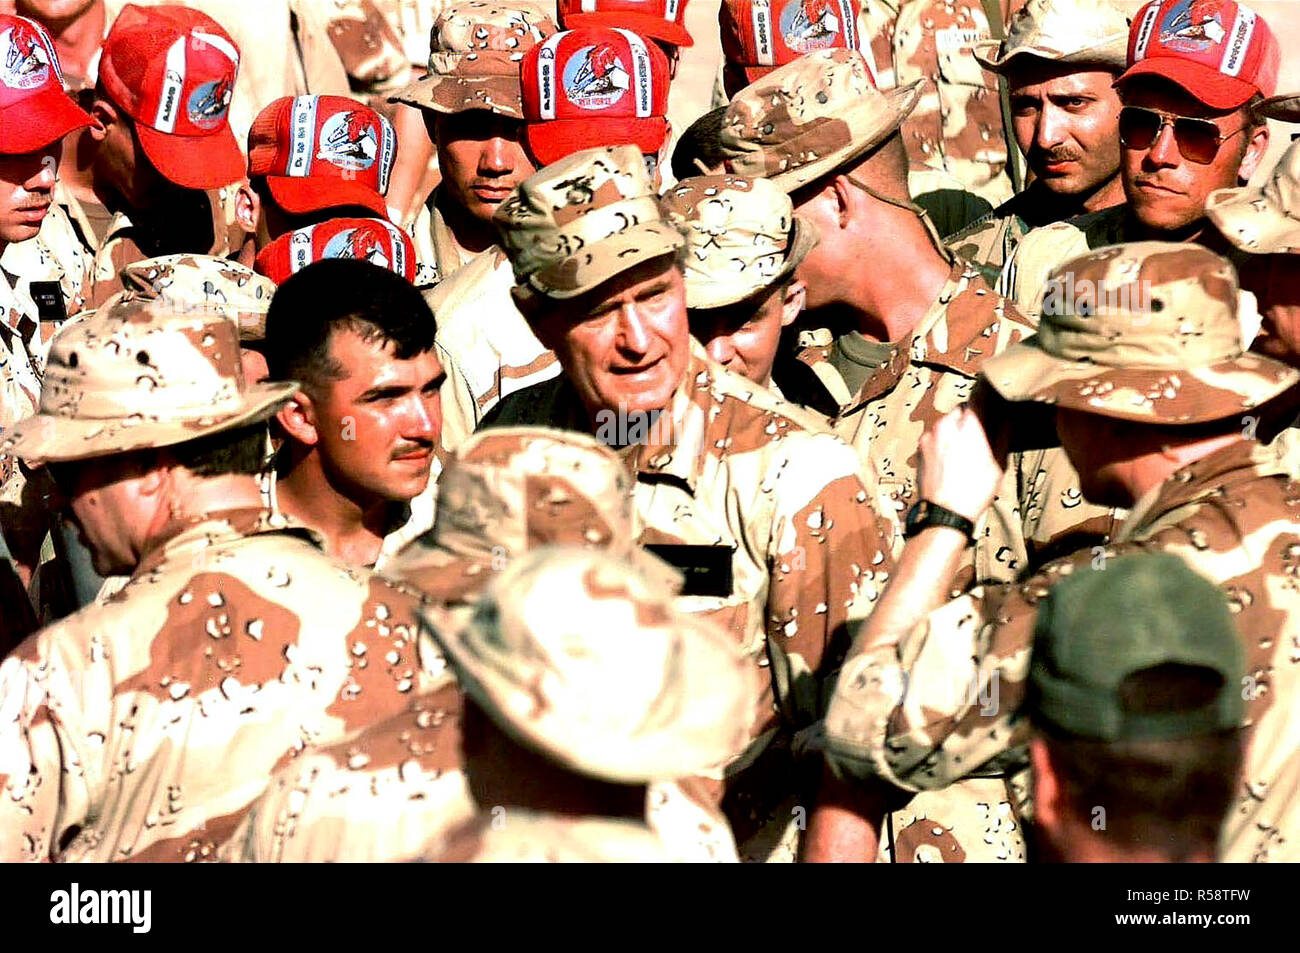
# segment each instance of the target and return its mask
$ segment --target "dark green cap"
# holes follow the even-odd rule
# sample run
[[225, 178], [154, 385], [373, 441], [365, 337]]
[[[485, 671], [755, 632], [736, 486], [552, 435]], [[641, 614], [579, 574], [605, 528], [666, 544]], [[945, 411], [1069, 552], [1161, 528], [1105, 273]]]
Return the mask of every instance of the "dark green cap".
[[[1244, 713], [1242, 682], [1245, 655], [1223, 591], [1171, 554], [1145, 553], [1106, 560], [1102, 569], [1081, 566], [1055, 584], [1038, 608], [1026, 706], [1032, 720], [1052, 733], [1103, 741], [1166, 740], [1201, 736], [1240, 726]], [[1170, 665], [1209, 669], [1208, 678], [1196, 680], [1209, 688], [1181, 700], [1132, 697], [1121, 685], [1135, 673]]]

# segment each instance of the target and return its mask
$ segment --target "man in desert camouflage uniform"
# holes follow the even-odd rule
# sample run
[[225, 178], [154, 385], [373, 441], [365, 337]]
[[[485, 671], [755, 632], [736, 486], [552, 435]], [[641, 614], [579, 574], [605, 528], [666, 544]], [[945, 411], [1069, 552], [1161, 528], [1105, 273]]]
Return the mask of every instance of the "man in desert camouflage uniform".
[[668, 830], [654, 827], [646, 810], [652, 783], [714, 770], [732, 759], [747, 744], [758, 677], [725, 632], [673, 606], [673, 590], [640, 573], [635, 564], [605, 554], [570, 548], [549, 548], [521, 557], [494, 579], [464, 625], [430, 610], [427, 619], [467, 694], [460, 735], [465, 777], [479, 814], [426, 849], [430, 858], [445, 861], [667, 861], [683, 859]]
[[1027, 187], [985, 217], [944, 240], [960, 255], [988, 270], [992, 281], [1027, 230], [1105, 208], [1125, 201], [1119, 174], [1118, 96], [1111, 84], [1126, 67], [1128, 21], [1109, 0], [1030, 0], [1013, 19], [1005, 40], [977, 43], [975, 57], [987, 69], [1004, 77], [1008, 87], [1012, 135], [1035, 178]]
[[668, 217], [681, 231], [686, 243], [683, 270], [691, 331], [711, 359], [755, 383], [775, 390], [771, 374], [784, 329], [792, 324], [804, 308], [805, 288], [794, 272], [819, 239], [807, 221], [795, 217], [789, 197], [768, 180], [734, 175], [691, 176], [665, 191], [662, 200]]
[[1235, 260], [1235, 251], [1216, 239], [1205, 218], [1205, 204], [1211, 191], [1247, 184], [1267, 152], [1270, 129], [1254, 107], [1275, 93], [1281, 55], [1277, 41], [1264, 18], [1236, 0], [1223, 0], [1211, 9], [1213, 16], [1206, 23], [1190, 24], [1187, 4], [1181, 0], [1152, 0], [1136, 15], [1129, 31], [1128, 68], [1116, 82], [1120, 97], [1121, 179], [1128, 202], [1031, 231], [1023, 239], [1003, 271], [997, 287], [1028, 314], [1036, 317], [1045, 281], [1063, 262], [1100, 247], [1135, 240], [1202, 241]]
[[[1222, 838], [1220, 860], [1295, 860], [1300, 807], [1300, 722], [1292, 708], [1300, 685], [1300, 662], [1292, 635], [1300, 618], [1297, 555], [1300, 551], [1300, 490], [1272, 451], [1250, 438], [1249, 418], [1300, 380], [1300, 371], [1241, 348], [1236, 274], [1227, 260], [1196, 246], [1154, 242], [1104, 248], [1064, 264], [1049, 284], [1039, 335], [985, 364], [983, 374], [1006, 400], [1042, 402], [1055, 408], [1058, 432], [1090, 499], [1132, 508], [1114, 544], [1063, 557], [1019, 585], [981, 588], [945, 604], [945, 586], [965, 541], [955, 522], [928, 526], [907, 545], [896, 578], [845, 664], [825, 722], [832, 762], [849, 774], [876, 775], [910, 789], [941, 788], [970, 773], [1005, 775], [1025, 766], [1023, 703], [1037, 608], [1055, 581], [1074, 573], [1106, 572], [1111, 560], [1132, 552], [1169, 552], [1221, 587], [1234, 613], [1246, 658], [1246, 768]], [[953, 415], [939, 423], [925, 445], [926, 499], [962, 519], [973, 519], [992, 496], [998, 470], [976, 418]]]
[[0, 665], [0, 697], [6, 699], [0, 724], [0, 851], [8, 860], [97, 859], [197, 860], [210, 858], [277, 767], [308, 743], [323, 743], [403, 709], [409, 694], [434, 687], [421, 665], [416, 596], [394, 584], [324, 556], [313, 533], [263, 509], [255, 475], [265, 459], [264, 420], [292, 395], [295, 382], [246, 386], [241, 373], [236, 327], [225, 317], [178, 314], [163, 303], [126, 297], [69, 326], [53, 342], [38, 415], [19, 424], [5, 441], [4, 452], [49, 469], [91, 549], [98, 572], [133, 574], [122, 592], [30, 637]]
[[[647, 575], [681, 583], [672, 571], [636, 548], [631, 506], [631, 477], [615, 453], [587, 435], [536, 428], [504, 428], [477, 435], [459, 447], [440, 480], [440, 505], [433, 530], [405, 552], [389, 571], [422, 590], [439, 605], [466, 618], [477, 594], [513, 561], [546, 545], [586, 546], [638, 564]], [[459, 687], [453, 681], [414, 699], [404, 712], [300, 758], [277, 774], [228, 845], [228, 858], [255, 861], [395, 861], [412, 859], [439, 835], [471, 817], [475, 807], [462, 773], [459, 726], [462, 705]], [[651, 784], [647, 808], [652, 826], [664, 833], [678, 859], [726, 861], [737, 857], [730, 830], [718, 811], [710, 784], [701, 779]]]
[[[749, 763], [785, 728], [806, 726], [818, 717], [822, 679], [833, 669], [847, 622], [865, 616], [890, 563], [871, 511], [856, 457], [850, 449], [764, 389], [716, 365], [689, 338], [683, 281], [677, 258], [684, 238], [664, 219], [637, 148], [623, 146], [579, 152], [530, 177], [496, 216], [518, 281], [514, 297], [543, 343], [554, 349], [565, 375], [507, 396], [483, 425], [540, 424], [588, 432], [615, 446], [636, 475], [635, 500], [641, 539], [688, 576], [681, 608], [710, 616], [731, 633], [753, 664], [769, 667], [752, 749], [733, 768], [733, 775]], [[779, 799], [794, 790], [790, 769], [753, 784]], [[734, 827], [743, 811], [763, 815], [767, 807], [730, 810]]]

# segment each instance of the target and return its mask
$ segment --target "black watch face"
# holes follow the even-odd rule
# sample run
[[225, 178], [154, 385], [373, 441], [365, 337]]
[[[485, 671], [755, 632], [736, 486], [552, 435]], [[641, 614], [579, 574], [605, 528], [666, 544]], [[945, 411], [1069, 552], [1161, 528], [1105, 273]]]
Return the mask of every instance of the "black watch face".
[[918, 530], [922, 525], [929, 513], [930, 509], [929, 505], [926, 501], [922, 500], [912, 506], [907, 513], [906, 524], [907, 535], [910, 535]]

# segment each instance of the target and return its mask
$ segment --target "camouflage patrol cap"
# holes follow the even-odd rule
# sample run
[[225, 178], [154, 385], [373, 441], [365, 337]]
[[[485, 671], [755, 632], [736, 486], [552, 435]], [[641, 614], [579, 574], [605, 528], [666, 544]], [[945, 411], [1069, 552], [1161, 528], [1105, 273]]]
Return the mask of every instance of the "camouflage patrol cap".
[[769, 179], [788, 193], [857, 159], [894, 133], [919, 102], [922, 79], [886, 93], [877, 89], [870, 68], [862, 54], [855, 50], [833, 49], [811, 52], [777, 69], [738, 93], [729, 105], [721, 128], [720, 143], [729, 172]]
[[1109, 0], [1029, 0], [1012, 19], [1004, 39], [977, 42], [973, 49], [975, 60], [994, 73], [1005, 73], [1012, 58], [1031, 57], [1061, 63], [1122, 71], [1126, 68], [1129, 27], [1128, 18]]
[[146, 300], [158, 299], [179, 312], [197, 312], [225, 316], [237, 324], [240, 342], [252, 343], [264, 340], [267, 311], [276, 287], [271, 280], [236, 262], [207, 255], [177, 254], [141, 260], [127, 265], [119, 273], [124, 288], [138, 298]]
[[448, 114], [483, 108], [511, 118], [522, 118], [520, 64], [524, 53], [559, 30], [556, 24], [539, 5], [523, 0], [464, 0], [444, 10], [431, 29], [428, 74], [390, 97], [390, 101]]
[[1063, 265], [1046, 282], [1039, 333], [986, 361], [981, 372], [999, 394], [1011, 401], [1032, 400], [1103, 416], [1161, 424], [1194, 424], [1223, 419], [1261, 405], [1300, 381], [1300, 372], [1269, 358], [1243, 350], [1238, 280], [1230, 262], [1200, 246], [1159, 242], [1142, 242], [1100, 248]]
[[268, 418], [299, 389], [295, 381], [245, 386], [236, 326], [227, 316], [182, 311], [164, 300], [146, 301], [128, 293], [66, 325], [52, 341], [37, 414], [16, 424], [0, 449], [31, 464], [78, 460], [186, 442]]
[[665, 219], [647, 173], [642, 153], [635, 146], [621, 145], [581, 151], [545, 167], [518, 186], [493, 216], [518, 284], [552, 298], [567, 299], [582, 294], [614, 276], [652, 258], [675, 252], [685, 241], [675, 227]]
[[[1152, 552], [1125, 556], [1108, 562], [1103, 570], [1079, 568], [1052, 586], [1038, 608], [1026, 703], [1030, 719], [1051, 733], [1099, 741], [1163, 740], [1195, 737], [1239, 727], [1245, 714], [1240, 684], [1245, 670], [1244, 651], [1223, 591], [1173, 554]], [[1139, 697], [1123, 688], [1127, 678], [1167, 666], [1200, 669], [1209, 691], [1198, 691], [1195, 698], [1177, 700]]]
[[817, 242], [816, 232], [808, 221], [794, 217], [790, 197], [767, 180], [734, 175], [712, 175], [687, 178], [665, 192], [662, 200], [668, 217], [685, 236], [687, 252], [684, 270], [688, 308], [715, 308], [742, 301], [790, 275]]
[[1251, 254], [1287, 254], [1300, 252], [1300, 141], [1291, 145], [1278, 162], [1269, 178], [1262, 186], [1221, 189], [1210, 194], [1207, 201], [1207, 215], [1221, 234], [1236, 247]]
[[464, 624], [457, 627], [450, 613], [434, 609], [425, 613], [466, 694], [510, 736], [575, 772], [617, 783], [639, 783], [699, 774], [729, 761], [748, 741], [758, 673], [744, 662], [733, 640], [704, 620], [675, 611], [672, 591], [644, 577], [633, 564], [612, 554], [549, 546], [514, 561], [487, 589]]
[[473, 435], [458, 446], [439, 478], [435, 523], [430, 532], [402, 552], [391, 572], [442, 602], [456, 601], [481, 588], [496, 573], [520, 555], [546, 545], [590, 546], [638, 561], [646, 571], [667, 579], [668, 567], [638, 547], [632, 509], [632, 480], [627, 468], [613, 451], [590, 435], [538, 427], [508, 427], [489, 430]]

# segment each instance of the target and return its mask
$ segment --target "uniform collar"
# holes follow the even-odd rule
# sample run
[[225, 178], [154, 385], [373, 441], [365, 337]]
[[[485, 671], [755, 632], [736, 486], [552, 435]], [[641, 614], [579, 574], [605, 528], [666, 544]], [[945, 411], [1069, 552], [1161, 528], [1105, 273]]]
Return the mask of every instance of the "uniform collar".
[[290, 519], [284, 515], [262, 507], [243, 507], [223, 510], [214, 510], [202, 515], [174, 521], [166, 526], [151, 542], [131, 576], [135, 578], [156, 570], [165, 563], [186, 560], [196, 567], [202, 565], [201, 553], [205, 550], [230, 543], [242, 538], [271, 533], [284, 533], [301, 537], [324, 552], [325, 540], [319, 533]]

